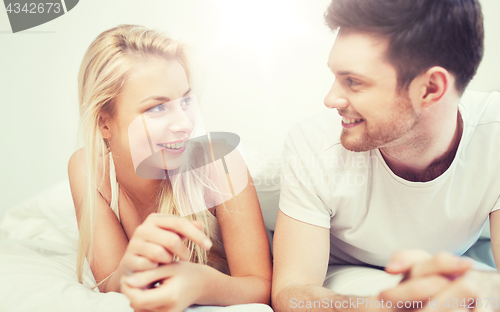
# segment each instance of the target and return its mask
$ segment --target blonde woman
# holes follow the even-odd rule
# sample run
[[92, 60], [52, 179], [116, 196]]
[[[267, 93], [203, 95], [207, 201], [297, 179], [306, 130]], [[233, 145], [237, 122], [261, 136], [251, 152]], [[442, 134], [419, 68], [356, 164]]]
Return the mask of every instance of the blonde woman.
[[[218, 186], [211, 181], [211, 170], [191, 170], [181, 179], [174, 180], [169, 175], [153, 178], [139, 175], [137, 170], [137, 141], [128, 128], [139, 118], [161, 115], [165, 118], [160, 131], [165, 141], [160, 145], [165, 166], [186, 166], [185, 145], [193, 135], [197, 120], [186, 112], [195, 98], [191, 89], [191, 77], [184, 45], [159, 32], [135, 25], [121, 25], [100, 34], [89, 47], [85, 55], [78, 75], [81, 128], [84, 139], [84, 147], [73, 154], [68, 165], [69, 178], [80, 232], [76, 275], [81, 283], [86, 258], [101, 292], [123, 292], [129, 299], [134, 310], [161, 311], [182, 311], [192, 305], [212, 306], [247, 305], [238, 306], [238, 311], [267, 311], [270, 299], [271, 261], [269, 246], [256, 193], [246, 167], [244, 174], [250, 183], [230, 201], [220, 201], [212, 208], [207, 203], [207, 190], [216, 190]], [[180, 218], [184, 205], [189, 205], [198, 212]], [[198, 209], [204, 205], [209, 209]], [[148, 132], [148, 139], [154, 135]]]

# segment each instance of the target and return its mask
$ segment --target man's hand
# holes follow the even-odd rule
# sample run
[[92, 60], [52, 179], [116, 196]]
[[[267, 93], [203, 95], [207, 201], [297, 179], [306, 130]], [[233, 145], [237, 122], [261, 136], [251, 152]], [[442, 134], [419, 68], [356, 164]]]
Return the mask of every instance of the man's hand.
[[[379, 295], [379, 299], [395, 302], [400, 301], [421, 301], [424, 311], [435, 312], [453, 309], [466, 310], [471, 309], [479, 311], [498, 311], [498, 295], [494, 296], [492, 281], [492, 275], [484, 272], [472, 271], [472, 264], [470, 260], [458, 257], [448, 253], [439, 253], [433, 256], [424, 251], [412, 250], [396, 252], [386, 267], [387, 273], [396, 274], [404, 273], [405, 277], [397, 287], [383, 292]], [[485, 287], [486, 281], [489, 286]]]
[[451, 277], [456, 277], [462, 275], [470, 269], [472, 268], [472, 262], [468, 259], [459, 257], [446, 252], [437, 253], [437, 254], [433, 256], [429, 253], [422, 250], [407, 250], [397, 252], [393, 255], [386, 267], [386, 272], [393, 274], [405, 274], [405, 277], [402, 282], [409, 279], [419, 277], [423, 277], [436, 274]]

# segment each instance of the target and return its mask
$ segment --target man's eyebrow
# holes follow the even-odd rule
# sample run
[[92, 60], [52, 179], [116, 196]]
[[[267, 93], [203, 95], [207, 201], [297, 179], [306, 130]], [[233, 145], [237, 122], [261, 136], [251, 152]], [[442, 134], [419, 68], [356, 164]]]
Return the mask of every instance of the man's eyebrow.
[[352, 75], [363, 76], [361, 75], [351, 71], [339, 71], [338, 74], [339, 75], [343, 76], [348, 75]]
[[[362, 77], [366, 77], [364, 75], [356, 73], [357, 72], [347, 71], [339, 71], [335, 73], [340, 76], [353, 75], [354, 75]], [[332, 70], [331, 66], [330, 65], [328, 61], [327, 64], [327, 65], [330, 70]]]
[[333, 73], [337, 76], [354, 76], [360, 79], [365, 79], [370, 80], [372, 79], [362, 74], [356, 72], [350, 71], [341, 71], [343, 70], [336, 72]]
[[[152, 99], [155, 100], [159, 101], [168, 102], [170, 101], [170, 98], [168, 97], [152, 95], [142, 100], [139, 104], [140, 104], [147, 101]], [[183, 95], [183, 97], [190, 93], [192, 91], [190, 87]]]

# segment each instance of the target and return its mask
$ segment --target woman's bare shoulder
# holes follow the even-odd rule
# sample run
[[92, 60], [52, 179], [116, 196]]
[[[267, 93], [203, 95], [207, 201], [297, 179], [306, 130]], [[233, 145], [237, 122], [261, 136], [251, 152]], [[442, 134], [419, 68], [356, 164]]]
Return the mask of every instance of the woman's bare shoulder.
[[[87, 174], [87, 160], [85, 147], [83, 147], [74, 152], [70, 158], [68, 164], [68, 175], [71, 189], [75, 204], [81, 200], [85, 194], [88, 179]], [[110, 203], [111, 195], [111, 187], [109, 179], [109, 156], [104, 157], [98, 157], [96, 176], [96, 181], [92, 184], [97, 186], [97, 190], [103, 197], [106, 202]]]

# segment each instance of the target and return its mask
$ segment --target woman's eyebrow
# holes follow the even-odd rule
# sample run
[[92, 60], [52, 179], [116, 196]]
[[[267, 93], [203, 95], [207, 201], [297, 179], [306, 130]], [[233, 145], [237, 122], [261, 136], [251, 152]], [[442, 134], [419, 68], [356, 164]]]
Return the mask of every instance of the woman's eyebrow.
[[[162, 96], [158, 96], [155, 95], [151, 96], [150, 96], [144, 99], [140, 102], [138, 103], [140, 104], [147, 101], [152, 99], [160, 101], [169, 102], [170, 100], [170, 98]], [[187, 94], [191, 92], [191, 88], [189, 88], [183, 95], [183, 97], [187, 95]]]
[[140, 102], [138, 103], [140, 104], [147, 101], [152, 99], [160, 101], [169, 102], [170, 100], [170, 98], [162, 96], [158, 96], [152, 95], [154, 96], [150, 96], [144, 99]]

